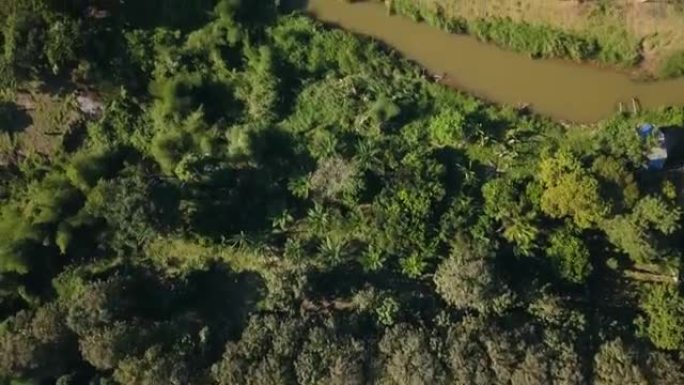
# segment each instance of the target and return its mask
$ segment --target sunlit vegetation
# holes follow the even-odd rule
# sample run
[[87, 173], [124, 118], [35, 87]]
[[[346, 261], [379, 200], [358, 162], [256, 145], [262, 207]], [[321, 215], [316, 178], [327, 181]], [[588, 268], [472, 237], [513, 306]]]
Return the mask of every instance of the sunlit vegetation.
[[[13, 42], [10, 33], [37, 44], [17, 44], [5, 49], [2, 70], [14, 74], [14, 81], [5, 84], [0, 105], [0, 132], [11, 153], [0, 166], [0, 384], [345, 384], [431, 385], [436, 384], [641, 384], [678, 385], [684, 383], [684, 298], [681, 293], [681, 177], [678, 171], [649, 172], [644, 167], [649, 146], [636, 135], [635, 126], [644, 121], [675, 129], [684, 125], [684, 110], [672, 108], [616, 117], [593, 126], [569, 127], [510, 108], [493, 106], [425, 79], [424, 71], [377, 44], [319, 24], [302, 15], [287, 13], [270, 1], [155, 1], [160, 11], [143, 20], [133, 2], [89, 2], [93, 8], [83, 13], [82, 2], [42, 2], [15, 0], [0, 12], [5, 48]], [[83, 113], [73, 89], [86, 89], [105, 105], [100, 114]], [[24, 151], [40, 143], [26, 138], [33, 129], [37, 140], [49, 140], [49, 151]], [[31, 111], [24, 102], [27, 94], [40, 101]]]

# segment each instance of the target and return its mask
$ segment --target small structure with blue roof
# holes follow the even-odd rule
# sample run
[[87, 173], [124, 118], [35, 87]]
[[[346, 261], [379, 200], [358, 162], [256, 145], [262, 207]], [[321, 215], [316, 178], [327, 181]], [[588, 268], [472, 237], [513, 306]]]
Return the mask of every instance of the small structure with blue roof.
[[644, 141], [653, 141], [654, 145], [649, 151], [647, 155], [648, 160], [647, 167], [650, 170], [661, 170], [664, 168], [668, 158], [668, 153], [665, 133], [650, 123], [645, 123], [638, 126], [637, 131], [640, 137]]

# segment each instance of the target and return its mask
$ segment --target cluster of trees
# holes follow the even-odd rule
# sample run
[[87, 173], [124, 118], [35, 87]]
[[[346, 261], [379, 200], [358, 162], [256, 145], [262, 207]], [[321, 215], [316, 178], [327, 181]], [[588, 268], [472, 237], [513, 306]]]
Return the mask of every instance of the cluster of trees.
[[[684, 382], [684, 297], [678, 284], [682, 263], [680, 184], [677, 173], [643, 171], [647, 144], [635, 136], [634, 125], [644, 119], [662, 126], [684, 126], [684, 109], [655, 110], [638, 117], [619, 116], [591, 127], [567, 127], [505, 107], [491, 106], [426, 80], [423, 71], [375, 43], [315, 23], [268, 0], [99, 2], [14, 0], [0, 12], [5, 70], [16, 74], [16, 82], [4, 84], [3, 95], [19, 95], [30, 79], [88, 87], [107, 103], [101, 117], [77, 119], [71, 134], [51, 156], [20, 156], [0, 169], [0, 383], [115, 384], [567, 384], [680, 384]], [[13, 108], [0, 108], [0, 124], [11, 121]], [[148, 18], [139, 17], [148, 6], [160, 10]], [[21, 38], [37, 45], [12, 43]]]

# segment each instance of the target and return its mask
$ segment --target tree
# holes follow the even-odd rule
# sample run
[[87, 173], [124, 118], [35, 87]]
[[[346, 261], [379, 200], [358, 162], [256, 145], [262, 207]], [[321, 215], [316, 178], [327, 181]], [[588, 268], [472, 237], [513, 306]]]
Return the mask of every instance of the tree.
[[454, 385], [487, 385], [496, 383], [496, 375], [492, 367], [488, 354], [486, 346], [481, 343], [477, 337], [477, 332], [473, 331], [472, 326], [468, 325], [468, 319], [464, 323], [448, 329], [446, 336], [442, 341], [443, 347], [443, 354], [450, 373], [450, 379]]
[[648, 285], [641, 298], [640, 305], [645, 314], [645, 319], [640, 320], [640, 325], [643, 331], [657, 348], [675, 350], [684, 347], [684, 298], [679, 294], [676, 286], [663, 284]]
[[83, 191], [87, 191], [93, 187], [101, 179], [110, 175], [118, 162], [115, 158], [116, 152], [105, 149], [100, 149], [94, 151], [84, 152], [80, 152], [74, 155], [66, 169], [66, 175], [72, 184]]
[[380, 366], [378, 376], [378, 383], [384, 385], [425, 385], [438, 384], [444, 381], [445, 372], [434, 351], [429, 347], [428, 336], [424, 330], [401, 324], [387, 330], [378, 345], [380, 353]]
[[597, 223], [609, 212], [609, 205], [603, 201], [599, 193], [599, 182], [585, 170], [579, 160], [573, 155], [567, 152], [559, 151], [555, 155], [542, 158], [539, 171], [539, 178], [544, 188], [541, 198], [541, 209], [553, 218], [571, 217], [577, 226], [581, 229], [588, 228]]
[[155, 236], [172, 228], [178, 223], [178, 211], [179, 199], [177, 190], [170, 184], [147, 175], [141, 168], [130, 168], [122, 172], [118, 177], [108, 180], [100, 180], [95, 187], [89, 191], [84, 211], [88, 216], [106, 222], [107, 226], [101, 232], [99, 239], [112, 251], [120, 255], [125, 255], [139, 249]]
[[294, 364], [302, 332], [300, 324], [295, 320], [282, 320], [272, 316], [254, 316], [250, 320], [239, 341], [227, 343], [222, 359], [212, 367], [212, 373], [214, 380], [220, 385], [244, 384], [249, 385], [293, 385], [297, 383], [297, 377]]
[[188, 366], [185, 354], [174, 349], [166, 349], [161, 346], [154, 346], [146, 351], [142, 357], [129, 357], [123, 360], [116, 369], [113, 376], [120, 384], [141, 385], [187, 385], [198, 384], [202, 382], [195, 382], [200, 373], [193, 372], [193, 368]]
[[599, 156], [593, 162], [591, 169], [602, 183], [602, 196], [616, 203], [619, 208], [631, 208], [637, 201], [640, 195], [639, 188], [632, 173], [627, 168], [624, 162], [615, 157], [605, 156]]
[[58, 12], [45, 2], [41, 2], [21, 0], [8, 0], [0, 14], [0, 37], [3, 37], [4, 61], [23, 76], [47, 71], [58, 74], [75, 62], [82, 43], [82, 32], [79, 20]]
[[245, 73], [242, 86], [236, 90], [236, 94], [245, 102], [247, 113], [254, 120], [266, 122], [272, 121], [277, 115], [278, 111], [278, 100], [279, 96], [278, 89], [280, 80], [275, 73], [275, 62], [273, 52], [271, 48], [267, 46], [262, 46], [255, 48], [248, 46], [245, 50], [248, 69]]
[[358, 172], [355, 165], [339, 157], [334, 157], [325, 159], [319, 160], [318, 167], [312, 174], [309, 180], [310, 189], [314, 191], [317, 195], [325, 199], [337, 199], [343, 196], [356, 192], [359, 183], [357, 174]]
[[637, 202], [633, 212], [633, 219], [641, 228], [650, 228], [665, 235], [671, 235], [680, 228], [679, 222], [681, 215], [681, 209], [656, 196], [646, 196]]
[[458, 148], [462, 146], [465, 139], [464, 126], [465, 118], [461, 112], [451, 109], [445, 109], [432, 118], [428, 127], [429, 132], [429, 136], [434, 146], [439, 147], [448, 146]]
[[586, 383], [580, 356], [574, 350], [570, 338], [562, 338], [562, 333], [550, 333], [546, 330], [540, 330], [534, 322], [526, 322], [522, 325], [518, 325], [505, 318], [497, 320], [478, 318], [465, 318], [461, 323], [450, 327], [446, 332], [446, 337], [442, 339], [444, 356], [450, 369], [450, 383], [468, 385], [503, 384], [530, 385], [534, 384], [579, 385]]
[[629, 217], [620, 215], [604, 222], [604, 227], [608, 240], [622, 251], [626, 253], [632, 260], [638, 263], [648, 263], [655, 260], [658, 255], [658, 251], [644, 229], [642, 228]]
[[40, 181], [29, 185], [21, 197], [7, 203], [1, 207], [0, 216], [0, 238], [0, 271], [28, 274], [38, 255], [44, 258], [43, 268], [49, 267], [51, 261], [44, 257], [54, 255], [57, 241], [57, 229], [59, 224], [76, 215], [82, 203], [82, 196], [75, 187], [70, 184], [63, 174], [55, 172], [48, 175]]
[[111, 325], [107, 325], [87, 330], [83, 336], [79, 340], [79, 349], [84, 360], [99, 370], [110, 370], [115, 368], [128, 356], [134, 355], [138, 351], [145, 345], [142, 337], [143, 327], [140, 325], [131, 325], [121, 322], [116, 322]]
[[60, 302], [65, 307], [65, 319], [69, 328], [79, 335], [86, 335], [100, 327], [113, 323], [117, 313], [126, 305], [125, 294], [126, 280], [120, 276], [112, 275], [102, 280], [90, 280], [83, 276], [83, 271], [78, 269], [70, 269], [59, 275], [55, 280], [55, 286]]
[[73, 362], [77, 360], [76, 342], [74, 336], [64, 323], [64, 316], [56, 304], [49, 304], [34, 311], [22, 311], [9, 318], [0, 329], [0, 377], [35, 378], [40, 379], [59, 376]]
[[591, 273], [592, 267], [590, 263], [590, 254], [588, 249], [581, 239], [574, 234], [571, 230], [566, 227], [551, 234], [549, 238], [549, 245], [546, 250], [547, 255], [551, 260], [552, 265], [561, 277], [575, 283], [583, 283]]
[[534, 246], [540, 232], [539, 226], [536, 222], [539, 214], [524, 193], [524, 184], [519, 181], [512, 180], [508, 178], [497, 178], [486, 182], [482, 188], [483, 196], [485, 200], [485, 212], [503, 224], [503, 235], [506, 240], [514, 243], [524, 254], [529, 254]]
[[641, 370], [636, 359], [636, 353], [620, 339], [616, 339], [605, 343], [600, 347], [594, 358], [594, 380], [597, 385], [644, 385], [648, 384], [644, 374]]
[[609, 240], [632, 259], [635, 263], [650, 263], [663, 254], [663, 250], [659, 247], [658, 236], [673, 234], [679, 227], [680, 209], [671, 205], [659, 198], [651, 196], [647, 196], [638, 201], [631, 213], [617, 216], [604, 222], [603, 226]]
[[510, 294], [507, 289], [496, 277], [493, 270], [493, 262], [491, 256], [478, 253], [472, 250], [468, 244], [463, 242], [456, 242], [452, 248], [451, 255], [438, 266], [434, 276], [434, 281], [437, 291], [447, 303], [458, 308], [467, 309], [474, 309], [481, 311], [496, 310], [498, 306], [505, 305]]
[[647, 377], [652, 385], [676, 385], [684, 383], [684, 361], [681, 352], [679, 357], [673, 358], [670, 354], [663, 352], [656, 351], [649, 354], [646, 365], [645, 372], [648, 373]]
[[316, 328], [310, 331], [308, 339], [304, 343], [295, 363], [295, 368], [299, 385], [361, 385], [367, 383], [364, 366], [364, 360], [366, 353], [364, 344], [347, 336], [336, 336], [336, 330]]
[[20, 209], [13, 205], [5, 205], [0, 212], [0, 271], [6, 273], [12, 272], [13, 273], [25, 274], [29, 272], [31, 267], [31, 256], [38, 247], [36, 245], [42, 237], [40, 230], [30, 224], [22, 217], [22, 213]]

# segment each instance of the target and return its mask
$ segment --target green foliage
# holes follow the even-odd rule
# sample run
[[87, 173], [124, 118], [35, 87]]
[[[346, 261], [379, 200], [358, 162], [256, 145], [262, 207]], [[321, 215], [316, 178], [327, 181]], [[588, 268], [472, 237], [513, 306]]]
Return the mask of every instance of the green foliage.
[[94, 367], [100, 370], [110, 370], [118, 367], [124, 358], [139, 349], [141, 343], [140, 332], [136, 327], [120, 322], [115, 324], [89, 330], [79, 341], [79, 350], [84, 360]]
[[[618, 115], [599, 123], [597, 127], [596, 137], [588, 145], [594, 147], [593, 151], [605, 154], [609, 154], [616, 158], [621, 159], [623, 163], [627, 160], [632, 164], [627, 163], [629, 169], [635, 166], [639, 167], [643, 164], [648, 144], [641, 140], [640, 136], [635, 134], [635, 127], [638, 121]], [[601, 162], [600, 160], [597, 171], [599, 175], [607, 173], [610, 175], [610, 172], [600, 170]], [[610, 168], [611, 164], [605, 165]]]
[[564, 228], [551, 234], [549, 241], [549, 246], [546, 250], [547, 255], [551, 260], [552, 264], [560, 276], [572, 282], [581, 283], [585, 281], [591, 272], [592, 268], [590, 261], [590, 253], [583, 241], [567, 228]]
[[[416, 21], [423, 22], [453, 33], [467, 33], [483, 41], [491, 42], [505, 48], [528, 54], [536, 58], [547, 58], [551, 57], [566, 58], [578, 61], [594, 60], [623, 67], [633, 66], [639, 63], [640, 56], [639, 40], [622, 28], [617, 28], [613, 25], [598, 25], [583, 33], [561, 29], [549, 24], [538, 24], [498, 17], [495, 12], [486, 17], [467, 20], [460, 16], [458, 10], [448, 9], [453, 7], [442, 2], [407, 0], [386, 1], [390, 11], [410, 17]], [[671, 68], [678, 68], [675, 64]]]
[[[231, 1], [51, 2], [13, 0], [0, 10], [2, 46], [1, 72], [33, 92], [3, 91], [0, 124], [24, 118], [18, 106], [35, 102], [27, 130], [3, 133], [9, 161], [0, 170], [0, 380], [66, 384], [381, 384], [580, 384], [616, 381], [679, 384], [675, 351], [681, 348], [681, 296], [673, 289], [650, 289], [641, 296], [642, 319], [635, 326], [627, 319], [639, 309], [629, 300], [645, 281], [664, 282], [678, 272], [680, 207], [675, 174], [642, 172], [645, 146], [633, 132], [638, 119], [673, 127], [684, 122], [684, 108], [649, 112], [637, 118], [620, 116], [592, 127], [569, 127], [485, 103], [426, 80], [421, 70], [378, 44], [319, 24], [299, 14], [276, 15], [276, 1]], [[547, 55], [589, 55], [585, 40], [503, 21], [482, 29], [493, 38]], [[77, 114], [75, 96], [49, 95], [54, 79], [96, 95], [104, 105], [101, 116]], [[618, 334], [627, 338], [637, 332], [653, 342], [640, 348], [638, 357], [620, 343], [603, 344], [591, 364], [592, 347]], [[466, 25], [448, 23], [439, 10], [419, 11], [421, 17], [461, 31]], [[36, 88], [24, 79], [41, 79], [46, 87]], [[65, 75], [79, 63], [71, 83]], [[610, 260], [610, 271], [598, 263]]]
[[431, 384], [443, 382], [445, 373], [435, 353], [430, 348], [426, 333], [422, 330], [401, 324], [387, 330], [379, 344], [379, 348], [382, 362], [379, 377], [379, 383], [385, 385], [396, 385]]
[[0, 244], [2, 245], [0, 249], [0, 270], [5, 272], [28, 273], [31, 263], [29, 255], [34, 243], [40, 241], [41, 235], [39, 230], [26, 221], [22, 220], [22, 213], [17, 207], [3, 207], [2, 216], [2, 222], [0, 222]]
[[487, 311], [498, 307], [505, 304], [509, 294], [504, 285], [497, 281], [493, 269], [493, 264], [490, 255], [480, 255], [465, 243], [457, 243], [453, 247], [450, 257], [442, 262], [435, 273], [434, 280], [437, 291], [447, 303], [458, 308], [467, 309], [475, 309], [481, 311]]
[[116, 160], [114, 151], [102, 149], [91, 152], [81, 152], [73, 156], [70, 163], [66, 169], [66, 175], [72, 184], [83, 191], [86, 191], [95, 186], [98, 180], [106, 178], [111, 173], [111, 169], [115, 167]]
[[667, 58], [660, 69], [659, 74], [664, 77], [678, 77], [684, 75], [684, 52], [676, 52]]
[[684, 299], [678, 292], [676, 286], [666, 285], [651, 285], [646, 288], [641, 301], [641, 307], [646, 316], [642, 323], [642, 331], [651, 341], [656, 346], [662, 349], [676, 350], [684, 347]]
[[[26, 191], [21, 202], [11, 202], [3, 206], [0, 218], [0, 226], [3, 230], [0, 236], [0, 267], [6, 272], [27, 273], [32, 264], [40, 261], [36, 259], [35, 253], [42, 253], [44, 258], [50, 255], [48, 247], [55, 244], [58, 240], [55, 226], [74, 217], [82, 201], [82, 197], [78, 190], [70, 184], [66, 178], [58, 174], [50, 174], [38, 183], [31, 184]], [[50, 261], [41, 261], [49, 265]]]
[[482, 189], [483, 196], [485, 200], [485, 212], [502, 223], [503, 227], [503, 235], [506, 240], [515, 244], [523, 254], [529, 254], [534, 246], [539, 234], [539, 229], [536, 223], [539, 215], [532, 202], [530, 202], [526, 194], [520, 194], [521, 187], [522, 183], [508, 179], [498, 178], [489, 181], [485, 183]]
[[451, 110], [446, 110], [431, 119], [431, 121], [428, 127], [430, 139], [437, 147], [449, 146], [458, 148], [462, 146], [462, 142], [465, 138], [464, 128], [463, 130], [464, 116], [457, 111]]
[[651, 196], [646, 196], [638, 202], [633, 211], [634, 220], [642, 227], [649, 227], [666, 235], [673, 234], [680, 227], [679, 222], [681, 215], [681, 209], [678, 207], [674, 207], [661, 199]]
[[182, 353], [165, 351], [160, 346], [156, 346], [147, 350], [142, 357], [128, 358], [122, 361], [115, 371], [113, 376], [116, 381], [121, 384], [142, 385], [188, 384], [196, 383], [193, 380], [194, 375], [188, 367], [184, 365]]
[[648, 356], [646, 364], [649, 369], [649, 376], [654, 384], [663, 385], [672, 385], [681, 383], [684, 379], [684, 363], [681, 356], [677, 358], [665, 352], [653, 352]]
[[[543, 340], [535, 335], [535, 327], [530, 324], [518, 327], [508, 324], [505, 329], [496, 324], [488, 323], [480, 319], [465, 319], [461, 324], [453, 325], [447, 329], [443, 345], [443, 353], [451, 374], [450, 383], [461, 384], [490, 384], [494, 383], [529, 384], [582, 384], [585, 380], [582, 372], [584, 369], [577, 355], [556, 333], [548, 332]], [[555, 361], [551, 362], [543, 357], [555, 356]]]
[[174, 173], [177, 167], [185, 157], [194, 154], [211, 154], [215, 146], [216, 135], [211, 128], [209, 128], [203, 119], [204, 115], [201, 110], [193, 113], [186, 119], [182, 122], [176, 123], [168, 122], [171, 126], [165, 130], [161, 130], [154, 136], [150, 145], [150, 154], [156, 160], [163, 171], [169, 174]]
[[272, 120], [278, 109], [278, 94], [279, 80], [275, 74], [275, 67], [273, 51], [269, 46], [261, 46], [257, 48], [248, 47], [245, 51], [248, 69], [245, 74], [245, 83], [242, 87], [237, 89], [236, 93], [245, 103], [248, 115], [253, 119], [258, 121], [267, 122]]
[[52, 21], [47, 33], [44, 49], [48, 65], [53, 74], [57, 74], [61, 72], [65, 66], [69, 65], [76, 61], [77, 57], [77, 53], [80, 34], [80, 22], [66, 18], [59, 18]]
[[619, 384], [640, 385], [644, 385], [648, 383], [644, 375], [635, 359], [635, 354], [621, 339], [617, 339], [604, 343], [600, 347], [594, 358], [594, 375], [596, 384], [601, 385], [615, 385]]
[[621, 250], [625, 252], [631, 259], [637, 262], [647, 262], [653, 260], [658, 256], [658, 252], [652, 244], [647, 236], [642, 229], [627, 217], [619, 216], [606, 222], [604, 227], [609, 240]]
[[617, 159], [612, 157], [600, 156], [593, 161], [592, 170], [602, 183], [602, 196], [620, 204], [621, 207], [630, 208], [635, 204], [639, 197], [639, 189], [633, 174], [625, 167], [624, 163]]
[[240, 383], [247, 385], [258, 385], [296, 384], [296, 371], [293, 365], [300, 333], [299, 326], [296, 321], [288, 320], [278, 320], [274, 316], [261, 318], [252, 318], [249, 324], [242, 334], [242, 338], [236, 343], [229, 343], [221, 360], [214, 366], [212, 371], [215, 380], [219, 385]]
[[399, 310], [399, 305], [395, 299], [391, 297], [387, 297], [383, 299], [381, 305], [377, 307], [376, 311], [378, 322], [386, 326], [390, 326], [394, 324], [396, 319], [397, 314]]
[[541, 208], [552, 217], [556, 218], [571, 217], [576, 225], [581, 229], [587, 228], [600, 221], [608, 211], [608, 205], [600, 198], [598, 181], [583, 168], [579, 161], [572, 154], [565, 152], [559, 152], [555, 155], [545, 157], [540, 163], [539, 178], [544, 188], [541, 198]]
[[557, 30], [549, 26], [515, 22], [511, 20], [499, 19], [479, 20], [468, 25], [468, 32], [472, 34], [479, 39], [521, 52], [529, 53], [532, 57], [556, 57], [571, 58], [575, 60], [585, 60], [593, 58], [600, 52], [600, 48], [595, 40], [573, 35], [563, 31]]
[[0, 378], [7, 377], [20, 377], [41, 379], [59, 375], [77, 356], [73, 335], [65, 326], [63, 316], [57, 306], [47, 305], [34, 312], [22, 311], [5, 321], [0, 329]]
[[359, 385], [367, 383], [364, 366], [364, 347], [362, 343], [348, 337], [337, 337], [333, 331], [317, 328], [310, 331], [308, 339], [304, 342], [300, 352], [295, 362], [295, 367], [298, 385], [317, 385], [321, 384], [340, 385]]
[[3, 51], [3, 62], [9, 72], [17, 73], [23, 76], [30, 75], [48, 71], [57, 74], [61, 73], [75, 62], [80, 49], [82, 32], [79, 20], [69, 17], [54, 10], [48, 3], [28, 0], [9, 0], [0, 15], [1, 28], [0, 33]]
[[676, 207], [671, 207], [667, 202], [652, 196], [647, 196], [638, 201], [631, 214], [617, 216], [605, 222], [604, 226], [608, 239], [621, 250], [625, 252], [631, 259], [638, 263], [649, 263], [666, 252], [656, 242], [656, 233], [671, 234], [679, 228], [680, 209]]

